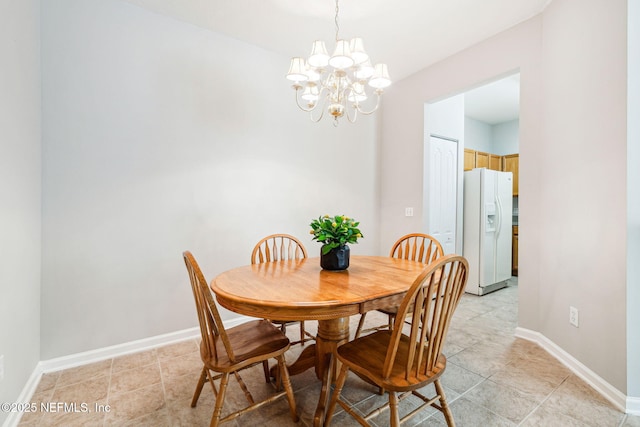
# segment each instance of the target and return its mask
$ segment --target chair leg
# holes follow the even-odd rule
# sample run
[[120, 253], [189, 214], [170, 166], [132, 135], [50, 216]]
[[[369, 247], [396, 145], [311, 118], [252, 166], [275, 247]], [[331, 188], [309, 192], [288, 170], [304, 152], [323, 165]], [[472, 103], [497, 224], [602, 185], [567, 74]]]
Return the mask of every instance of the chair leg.
[[297, 414], [296, 404], [290, 379], [284, 356], [285, 355], [281, 355], [276, 358], [278, 362], [279, 370], [278, 368], [279, 373], [278, 377], [282, 380], [282, 383], [286, 392], [287, 399], [290, 407], [290, 411], [292, 418], [293, 422], [298, 422], [299, 418]]
[[437, 393], [440, 397], [440, 405], [444, 414], [448, 427], [455, 427], [455, 423], [453, 415], [447, 402], [445, 394], [442, 386], [439, 379], [434, 381], [435, 388]]
[[268, 362], [267, 360], [266, 360], [262, 362], [263, 368], [265, 380], [266, 383], [270, 383], [270, 374]]
[[367, 313], [365, 312], [366, 313], [362, 313], [357, 327], [354, 339], [355, 339], [359, 338], [360, 334], [361, 334], [365, 319]]
[[324, 425], [329, 426], [332, 417], [337, 403], [338, 401], [348, 373], [348, 367], [343, 363], [340, 373], [336, 382], [333, 394], [329, 405], [325, 415], [325, 421]]
[[220, 382], [219, 390], [218, 394], [216, 398], [215, 405], [210, 425], [210, 427], [216, 427], [219, 425], [227, 387], [229, 379], [229, 373], [223, 373]]
[[391, 391], [387, 394], [389, 394], [390, 422], [391, 427], [400, 427], [400, 421], [398, 409], [398, 397], [396, 392]]
[[303, 345], [304, 345], [305, 341], [305, 336], [306, 336], [305, 332], [305, 328], [304, 321], [301, 321], [299, 322], [300, 326], [300, 344]]
[[207, 379], [207, 374], [206, 370], [207, 368], [203, 366], [199, 380], [191, 402], [191, 407], [196, 407], [196, 405], [204, 385], [206, 383]]
[[246, 385], [239, 374], [238, 371], [235, 371], [234, 374], [238, 383], [242, 390], [245, 395], [245, 397], [250, 405], [252, 405], [255, 403], [253, 398], [251, 394], [247, 388]]
[[[281, 391], [283, 386], [282, 381], [282, 369], [278, 362], [278, 368], [275, 372], [274, 383], [276, 392], [277, 391]], [[285, 358], [285, 362], [286, 364], [286, 360]]]

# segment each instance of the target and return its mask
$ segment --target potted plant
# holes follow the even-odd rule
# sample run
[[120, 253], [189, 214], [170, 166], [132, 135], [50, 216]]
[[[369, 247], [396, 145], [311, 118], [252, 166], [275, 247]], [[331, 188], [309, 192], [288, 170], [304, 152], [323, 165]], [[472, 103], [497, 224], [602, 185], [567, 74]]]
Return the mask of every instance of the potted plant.
[[358, 227], [360, 223], [344, 215], [336, 215], [332, 217], [327, 214], [312, 221], [310, 225], [312, 229], [309, 233], [313, 235], [313, 240], [323, 243], [321, 250], [321, 268], [328, 270], [343, 270], [348, 268], [350, 251], [348, 243], [357, 243], [358, 238], [364, 237]]

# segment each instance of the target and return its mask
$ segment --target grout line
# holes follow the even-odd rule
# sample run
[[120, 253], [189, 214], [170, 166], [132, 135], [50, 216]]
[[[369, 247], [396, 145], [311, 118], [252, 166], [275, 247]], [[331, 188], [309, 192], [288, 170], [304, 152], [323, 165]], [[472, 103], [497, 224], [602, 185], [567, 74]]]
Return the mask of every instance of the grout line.
[[[113, 370], [114, 360], [115, 359], [111, 358], [111, 363], [109, 371], [109, 377], [107, 386], [106, 403], [108, 406], [111, 395], [111, 386], [113, 378]], [[106, 425], [107, 417], [107, 413], [104, 413], [103, 416], [102, 423], [103, 427]]]
[[[568, 377], [567, 375], [554, 389], [550, 391], [534, 409], [523, 419], [519, 425], [521, 425], [525, 421], [542, 406], [545, 402], [549, 400], [552, 395], [559, 389], [562, 384], [567, 381]], [[568, 416], [571, 418], [575, 420], [575, 418]], [[580, 419], [575, 421], [580, 422]]]
[[169, 418], [170, 412], [168, 408], [168, 401], [165, 383], [165, 379], [163, 373], [162, 367], [160, 363], [160, 360], [156, 351], [154, 351], [155, 363], [157, 365], [159, 372], [160, 380], [161, 388], [162, 386], [164, 404], [164, 408], [166, 411], [166, 421], [169, 422]]

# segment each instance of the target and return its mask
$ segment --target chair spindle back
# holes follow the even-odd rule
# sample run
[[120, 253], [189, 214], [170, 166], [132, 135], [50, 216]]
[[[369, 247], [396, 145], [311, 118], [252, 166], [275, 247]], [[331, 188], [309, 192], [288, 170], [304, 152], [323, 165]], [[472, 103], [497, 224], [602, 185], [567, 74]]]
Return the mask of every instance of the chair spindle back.
[[439, 241], [430, 235], [419, 233], [411, 233], [402, 237], [393, 245], [390, 253], [390, 257], [409, 260], [418, 261], [428, 264], [443, 256], [444, 254], [443, 249]]
[[[407, 315], [412, 315], [409, 337], [409, 347], [403, 364], [405, 369], [404, 375], [406, 380], [413, 378], [424, 376], [433, 371], [442, 351], [443, 345], [453, 313], [464, 291], [468, 273], [468, 264], [465, 258], [457, 255], [447, 255], [429, 264], [413, 283], [398, 310], [398, 318], [404, 319]], [[387, 378], [391, 375], [403, 331], [404, 322], [396, 322], [386, 356], [383, 372], [383, 376]]]
[[257, 243], [253, 250], [251, 257], [251, 264], [275, 261], [288, 260], [296, 260], [308, 257], [305, 246], [295, 237], [287, 234], [273, 234], [262, 239]]
[[[203, 274], [191, 252], [185, 251], [183, 256], [188, 271], [193, 292], [201, 331], [202, 340], [208, 353], [206, 356], [217, 360], [219, 355], [218, 352], [224, 350], [226, 354], [232, 362], [235, 362], [234, 354], [216, 305]], [[218, 349], [218, 343], [222, 341], [224, 348]]]

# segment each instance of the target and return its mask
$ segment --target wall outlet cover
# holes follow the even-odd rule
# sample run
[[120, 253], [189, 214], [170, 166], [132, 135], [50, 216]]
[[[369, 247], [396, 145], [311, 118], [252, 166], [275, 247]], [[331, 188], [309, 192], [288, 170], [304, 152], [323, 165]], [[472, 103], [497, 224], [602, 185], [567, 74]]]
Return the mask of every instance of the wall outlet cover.
[[572, 306], [570, 306], [569, 319], [570, 324], [576, 327], [579, 327], [579, 314], [578, 309]]

